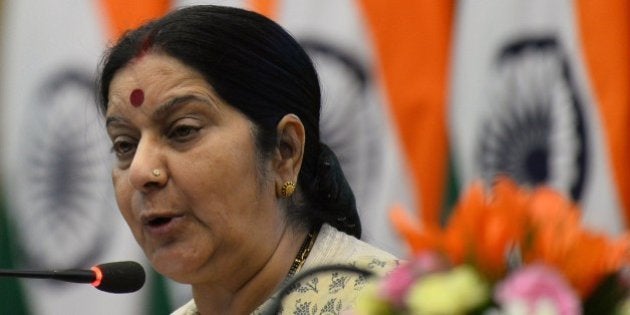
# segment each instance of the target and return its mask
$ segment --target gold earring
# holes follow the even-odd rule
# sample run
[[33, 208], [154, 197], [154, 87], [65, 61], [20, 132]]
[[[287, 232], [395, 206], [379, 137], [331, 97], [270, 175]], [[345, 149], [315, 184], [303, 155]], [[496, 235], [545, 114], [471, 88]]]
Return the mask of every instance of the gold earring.
[[281, 196], [284, 198], [289, 198], [294, 192], [296, 187], [295, 183], [291, 181], [288, 181], [284, 183], [281, 188]]
[[158, 169], [154, 169], [152, 172], [152, 173], [155, 177], [159, 177], [161, 174], [160, 170]]

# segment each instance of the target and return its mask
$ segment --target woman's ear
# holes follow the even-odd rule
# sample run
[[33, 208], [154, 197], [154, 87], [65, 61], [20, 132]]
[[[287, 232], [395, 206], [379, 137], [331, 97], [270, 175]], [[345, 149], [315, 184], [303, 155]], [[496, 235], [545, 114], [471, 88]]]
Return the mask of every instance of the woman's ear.
[[283, 197], [281, 193], [282, 186], [288, 182], [297, 183], [298, 176], [303, 159], [305, 143], [305, 131], [304, 126], [298, 116], [294, 114], [286, 114], [277, 125], [277, 136], [278, 141], [274, 161], [274, 167], [276, 175], [275, 183], [278, 196]]

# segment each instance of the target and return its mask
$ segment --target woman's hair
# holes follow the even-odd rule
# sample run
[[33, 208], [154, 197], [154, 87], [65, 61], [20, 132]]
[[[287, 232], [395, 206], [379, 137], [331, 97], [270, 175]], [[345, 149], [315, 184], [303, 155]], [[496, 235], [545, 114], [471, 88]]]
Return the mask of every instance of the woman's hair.
[[320, 103], [321, 99], [318, 77], [310, 58], [291, 35], [274, 22], [259, 14], [238, 8], [204, 5], [182, 8], [127, 33], [110, 49], [103, 60], [99, 84], [99, 102], [101, 111], [106, 112], [111, 81], [117, 72], [135, 58], [149, 52], [165, 54], [198, 71], [224, 101], [246, 115], [256, 126], [256, 144], [262, 156], [267, 157], [278, 145], [276, 127], [281, 118], [290, 113], [297, 115], [305, 127], [305, 151], [297, 185], [302, 194], [289, 203], [287, 215], [293, 224], [305, 224], [310, 227], [326, 222], [347, 233], [360, 237], [361, 229], [353, 194], [334, 154], [326, 145], [320, 143], [319, 132]]

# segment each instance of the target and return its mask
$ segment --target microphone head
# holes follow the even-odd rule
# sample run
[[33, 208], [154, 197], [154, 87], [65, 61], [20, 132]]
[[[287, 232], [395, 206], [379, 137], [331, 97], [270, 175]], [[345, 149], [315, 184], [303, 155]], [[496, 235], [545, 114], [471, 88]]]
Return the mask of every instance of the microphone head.
[[146, 276], [143, 268], [139, 263], [131, 261], [125, 261], [121, 262], [117, 262], [101, 264], [94, 267], [91, 269], [97, 274], [97, 279], [94, 281], [93, 286], [102, 291], [113, 293], [129, 293], [137, 291], [144, 285]]

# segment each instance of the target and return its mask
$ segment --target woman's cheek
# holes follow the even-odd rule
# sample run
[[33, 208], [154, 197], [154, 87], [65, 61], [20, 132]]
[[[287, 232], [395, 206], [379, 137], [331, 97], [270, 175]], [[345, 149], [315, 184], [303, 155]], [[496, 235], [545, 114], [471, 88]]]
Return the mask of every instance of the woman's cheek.
[[126, 222], [133, 230], [134, 226], [134, 222], [133, 215], [131, 208], [131, 196], [130, 185], [125, 185], [125, 181], [122, 179], [123, 177], [120, 171], [114, 171], [112, 177], [113, 184], [117, 203], [118, 208]]

